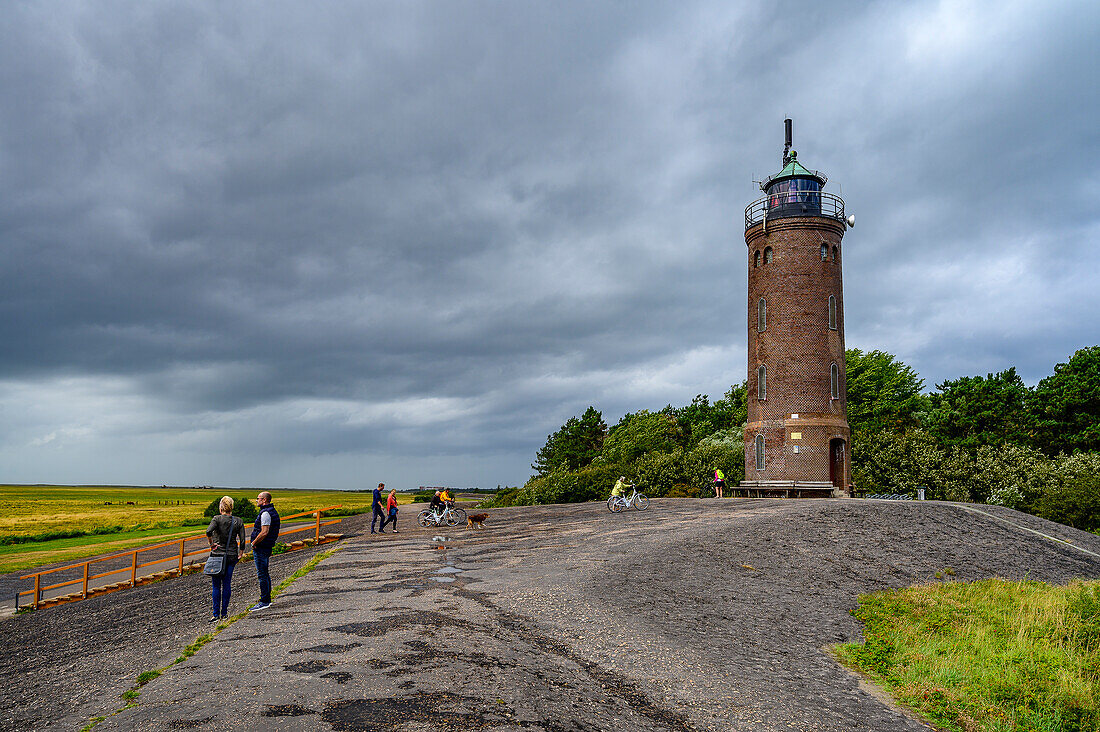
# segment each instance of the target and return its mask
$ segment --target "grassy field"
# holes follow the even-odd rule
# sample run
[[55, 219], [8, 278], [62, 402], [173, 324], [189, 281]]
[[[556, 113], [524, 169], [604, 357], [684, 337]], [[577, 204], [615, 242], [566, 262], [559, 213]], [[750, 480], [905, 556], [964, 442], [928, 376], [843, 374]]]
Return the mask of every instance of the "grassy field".
[[[204, 532], [207, 520], [202, 514], [210, 502], [224, 495], [254, 501], [259, 489], [216, 489], [104, 486], [46, 486], [0, 485], [0, 572], [17, 571], [49, 562], [74, 560], [105, 552], [128, 549], [165, 538], [169, 539]], [[301, 490], [273, 490], [273, 500], [281, 516], [341, 504], [346, 512], [370, 511], [372, 493]], [[52, 534], [71, 531], [105, 532], [101, 534], [44, 540]], [[407, 504], [411, 496], [399, 494], [399, 501]]]
[[129, 550], [142, 546], [204, 533], [205, 525], [172, 529], [149, 529], [100, 535], [86, 536], [22, 544], [0, 545], [0, 573], [20, 571], [55, 562], [78, 562], [89, 556]]
[[989, 580], [916, 587], [863, 596], [854, 615], [864, 623], [865, 644], [844, 644], [833, 649], [839, 658], [884, 686], [896, 699], [940, 728], [962, 732], [1097, 732], [1100, 728], [1100, 582], [1075, 582], [1064, 588], [1043, 583]]

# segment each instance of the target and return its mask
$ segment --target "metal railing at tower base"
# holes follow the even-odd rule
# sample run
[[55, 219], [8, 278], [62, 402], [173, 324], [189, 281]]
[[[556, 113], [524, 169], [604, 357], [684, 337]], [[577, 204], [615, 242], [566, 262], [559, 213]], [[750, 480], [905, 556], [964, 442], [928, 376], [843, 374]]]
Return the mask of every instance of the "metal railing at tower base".
[[[208, 543], [198, 550], [186, 551], [186, 542], [202, 539], [206, 543], [207, 537], [204, 533], [93, 559], [22, 576], [20, 580], [33, 579], [34, 585], [32, 589], [16, 593], [16, 608], [18, 612], [20, 598], [27, 595], [33, 596], [28, 606], [36, 610], [45, 602], [58, 603], [84, 599], [93, 594], [112, 591], [126, 587], [134, 587], [160, 575], [181, 576], [185, 573], [185, 558], [208, 555], [210, 551]], [[338, 505], [304, 512], [279, 518], [281, 523], [311, 515], [316, 521], [302, 526], [279, 531], [279, 540], [293, 534], [310, 531], [314, 532], [313, 545], [322, 543], [321, 528], [339, 523], [341, 518], [322, 522], [322, 513], [343, 507]], [[65, 571], [82, 569], [82, 577], [46, 586], [42, 585], [42, 577]], [[138, 555], [143, 552], [170, 547], [178, 544], [178, 552], [139, 564]], [[127, 566], [91, 575], [91, 565], [128, 558]], [[129, 572], [129, 580], [90, 588], [90, 583], [108, 576]], [[58, 598], [43, 598], [43, 593], [78, 584], [82, 586], [80, 591]], [[137, 575], [140, 569], [170, 562], [178, 564], [175, 568], [144, 576]]]

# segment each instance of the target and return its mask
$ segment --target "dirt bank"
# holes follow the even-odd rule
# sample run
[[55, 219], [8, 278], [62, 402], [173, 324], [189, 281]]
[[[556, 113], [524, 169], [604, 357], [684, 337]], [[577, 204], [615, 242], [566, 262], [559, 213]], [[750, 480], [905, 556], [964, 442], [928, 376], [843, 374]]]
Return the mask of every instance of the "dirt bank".
[[[105, 721], [97, 730], [182, 728], [362, 730], [465, 729], [631, 730], [918, 730], [924, 727], [869, 695], [821, 650], [827, 644], [859, 638], [859, 629], [848, 613], [860, 593], [930, 581], [948, 565], [960, 581], [995, 576], [1063, 583], [1074, 577], [1100, 578], [1100, 558], [1023, 530], [1044, 530], [1100, 555], [1100, 538], [1009, 512], [986, 517], [949, 504], [838, 500], [671, 500], [654, 501], [651, 510], [613, 515], [598, 504], [496, 510], [483, 531], [413, 529], [405, 508], [401, 535], [359, 536], [286, 592], [271, 610], [237, 621], [191, 659], [144, 687], [139, 705]], [[0, 668], [12, 682], [3, 693], [9, 728], [77, 728], [90, 717], [122, 706], [118, 696], [138, 672], [166, 663], [205, 629], [206, 585], [200, 577], [172, 581], [125, 593], [33, 614], [0, 624], [0, 637], [9, 653]], [[264, 664], [226, 673], [220, 659], [254, 657], [264, 651]], [[250, 600], [255, 576], [246, 575], [243, 594]], [[448, 537], [444, 551], [429, 539], [440, 532]]]

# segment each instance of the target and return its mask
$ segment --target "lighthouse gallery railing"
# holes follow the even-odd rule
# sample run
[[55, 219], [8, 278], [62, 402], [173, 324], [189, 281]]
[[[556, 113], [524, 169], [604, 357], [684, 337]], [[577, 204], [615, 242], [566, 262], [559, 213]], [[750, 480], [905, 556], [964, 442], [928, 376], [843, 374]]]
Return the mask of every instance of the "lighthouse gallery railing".
[[819, 216], [843, 221], [845, 217], [844, 200], [834, 194], [819, 191], [785, 191], [765, 196], [751, 203], [745, 210], [745, 225], [747, 230], [767, 219], [801, 216]]

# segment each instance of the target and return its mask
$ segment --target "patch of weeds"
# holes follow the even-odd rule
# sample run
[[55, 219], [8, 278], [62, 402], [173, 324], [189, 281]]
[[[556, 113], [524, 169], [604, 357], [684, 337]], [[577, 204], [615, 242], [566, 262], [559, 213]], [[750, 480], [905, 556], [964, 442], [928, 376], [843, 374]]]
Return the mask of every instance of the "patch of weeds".
[[276, 596], [289, 585], [299, 578], [309, 573], [318, 563], [331, 556], [337, 551], [338, 547], [332, 549], [318, 554], [313, 557], [293, 574], [278, 584], [272, 591], [272, 597]]
[[90, 732], [97, 725], [107, 718], [102, 716], [98, 716], [90, 719], [88, 724], [81, 728], [80, 732]]
[[159, 677], [164, 671], [164, 669], [156, 669], [143, 672], [136, 678], [136, 684], [138, 687], [142, 686]]
[[139, 697], [141, 692], [135, 689], [129, 689], [121, 694], [121, 698], [122, 698], [128, 701], [135, 701]]
[[218, 631], [202, 635], [185, 648], [179, 657], [171, 664], [164, 669], [166, 670], [176, 664], [184, 661], [192, 656], [203, 646], [214, 638]]

